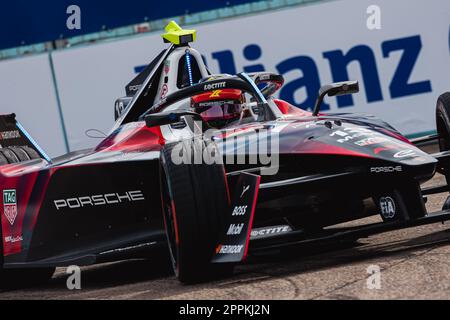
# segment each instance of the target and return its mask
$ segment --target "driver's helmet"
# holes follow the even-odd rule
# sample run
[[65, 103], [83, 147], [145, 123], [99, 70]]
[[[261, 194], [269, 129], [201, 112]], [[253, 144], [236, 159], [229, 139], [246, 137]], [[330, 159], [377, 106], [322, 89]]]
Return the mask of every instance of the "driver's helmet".
[[206, 122], [213, 128], [221, 128], [230, 123], [240, 118], [243, 103], [245, 98], [241, 90], [235, 89], [223, 89], [221, 90], [216, 90], [200, 94], [192, 97], [191, 100], [191, 105], [195, 112], [199, 113]]

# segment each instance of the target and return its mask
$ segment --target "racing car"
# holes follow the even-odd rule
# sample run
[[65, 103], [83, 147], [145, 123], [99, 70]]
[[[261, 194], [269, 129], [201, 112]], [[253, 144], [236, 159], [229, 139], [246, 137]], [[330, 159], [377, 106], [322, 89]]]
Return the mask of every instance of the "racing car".
[[[439, 172], [450, 178], [450, 92], [438, 97], [436, 111], [437, 134], [410, 141], [386, 122], [370, 115], [320, 112], [323, 98], [359, 92], [358, 81], [348, 81], [322, 86], [316, 104], [306, 111], [274, 97], [285, 81], [281, 75], [268, 72], [229, 74], [212, 74], [197, 51], [189, 45], [196, 39], [196, 30], [184, 30], [171, 21], [162, 37], [169, 44], [141, 73], [126, 86], [126, 96], [117, 100], [114, 106], [115, 122], [109, 134], [95, 147], [51, 159], [13, 115], [0, 116], [0, 179], [1, 199], [0, 286], [22, 282], [39, 283], [50, 279], [56, 267], [75, 265], [81, 266], [148, 256], [152, 248], [159, 247], [167, 249], [175, 276], [183, 283], [193, 283], [230, 275], [235, 265], [243, 262], [249, 256], [306, 243], [359, 239], [376, 233], [450, 220], [449, 200], [444, 203], [442, 211], [430, 213], [425, 209], [426, 195], [450, 191], [447, 184], [424, 189], [420, 185]], [[330, 227], [375, 215], [381, 216], [380, 222], [348, 227]], [[433, 140], [439, 143], [440, 153], [426, 154], [416, 145]]]

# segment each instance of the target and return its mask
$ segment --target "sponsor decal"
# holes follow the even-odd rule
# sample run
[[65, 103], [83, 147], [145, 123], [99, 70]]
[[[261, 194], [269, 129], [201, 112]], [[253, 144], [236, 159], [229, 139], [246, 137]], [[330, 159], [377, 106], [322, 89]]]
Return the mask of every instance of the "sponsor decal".
[[353, 127], [346, 127], [348, 128], [344, 128], [341, 130], [336, 130], [330, 134], [330, 137], [337, 137], [337, 141], [338, 143], [342, 143], [349, 142], [355, 139], [360, 137], [365, 138], [357, 142], [363, 143], [361, 141], [371, 138], [379, 138], [379, 133], [370, 130], [365, 128]]
[[389, 173], [398, 172], [402, 172], [403, 170], [402, 166], [398, 165], [400, 166], [395, 166], [377, 167], [371, 167], [370, 170], [371, 173]]
[[18, 211], [17, 209], [17, 205], [16, 190], [12, 189], [10, 190], [5, 190], [4, 189], [3, 194], [4, 214], [12, 226], [13, 225], [17, 216]]
[[243, 186], [243, 190], [240, 197], [241, 199], [248, 190], [249, 190], [250, 186], [250, 185], [246, 186]]
[[217, 82], [219, 83], [208, 84], [204, 85], [204, 91], [209, 91], [218, 89], [223, 88], [226, 86], [226, 82]]
[[377, 144], [383, 143], [383, 142], [387, 141], [387, 139], [383, 137], [369, 137], [355, 142], [355, 145], [361, 146], [362, 147]]
[[222, 91], [223, 90], [214, 90], [209, 97], [209, 98], [220, 97], [220, 95]]
[[231, 224], [229, 227], [228, 232], [227, 230], [227, 235], [240, 235], [243, 229], [244, 225], [244, 223], [239, 223], [241, 224]]
[[19, 235], [21, 236], [8, 236], [4, 238], [6, 244], [7, 243], [13, 243], [22, 242], [23, 240], [23, 236]]
[[17, 130], [11, 130], [13, 131], [8, 131], [0, 132], [0, 140], [3, 140], [16, 139], [21, 137], [20, 132]]
[[317, 120], [319, 121], [314, 121], [302, 123], [297, 123], [291, 127], [294, 128], [300, 127], [304, 125], [305, 125], [306, 128], [310, 128], [318, 126], [324, 125], [324, 124], [326, 120]]
[[122, 115], [126, 108], [125, 109], [125, 105], [123, 101], [116, 101], [115, 107], [117, 115], [120, 116]]
[[70, 198], [54, 200], [55, 207], [58, 211], [62, 209], [72, 209], [98, 206], [111, 205], [123, 203], [130, 203], [138, 201], [146, 200], [141, 190], [137, 190], [133, 191], [128, 191], [123, 194], [117, 193], [112, 193], [96, 195]]
[[141, 84], [137, 85], [129, 86], [129, 87], [128, 89], [133, 92], [133, 91], [137, 91], [141, 88]]
[[232, 216], [240, 216], [245, 215], [248, 207], [247, 205], [243, 206], [236, 206], [233, 211], [232, 214]]
[[167, 84], [163, 84], [162, 88], [161, 89], [161, 94], [160, 99], [164, 99], [166, 96], [168, 92], [168, 88]]
[[[208, 101], [206, 102], [200, 102], [199, 105], [200, 106], [204, 107], [209, 106], [215, 106], [219, 103], [216, 101]], [[220, 103], [221, 105], [232, 104], [233, 104], [233, 101], [231, 100], [221, 100]], [[212, 132], [215, 133], [217, 132]]]
[[170, 69], [170, 60], [165, 60], [164, 63], [164, 73], [167, 74], [169, 73]]
[[222, 245], [220, 244], [216, 249], [216, 253], [219, 254], [240, 254], [244, 246], [242, 245]]
[[258, 190], [260, 181], [260, 176], [243, 172], [239, 177], [236, 186], [236, 191], [233, 195], [232, 203], [229, 208], [227, 221], [220, 233], [220, 237], [216, 243], [221, 244], [216, 247], [216, 252], [212, 259], [212, 263], [223, 263], [240, 262], [246, 258], [248, 251], [248, 246], [250, 239], [250, 233], [252, 229], [254, 209], [257, 203]]
[[374, 149], [373, 150], [374, 154], [378, 154], [382, 152], [383, 151], [388, 151], [393, 149], [397, 147], [394, 146], [392, 145], [387, 145], [382, 147], [378, 147]]
[[396, 214], [396, 210], [395, 201], [390, 197], [381, 197], [379, 201], [380, 209], [381, 209], [381, 213], [385, 219], [392, 219], [395, 215]]
[[286, 233], [292, 231], [291, 227], [287, 225], [283, 225], [281, 226], [277, 226], [260, 228], [256, 228], [251, 231], [251, 237], [254, 238], [266, 237], [267, 236], [276, 235]]

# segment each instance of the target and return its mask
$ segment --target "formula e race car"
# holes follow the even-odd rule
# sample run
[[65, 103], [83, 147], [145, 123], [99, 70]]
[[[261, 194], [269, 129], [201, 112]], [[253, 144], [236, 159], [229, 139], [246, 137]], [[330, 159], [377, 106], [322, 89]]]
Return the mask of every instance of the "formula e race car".
[[[0, 181], [1, 202], [0, 285], [29, 281], [35, 283], [49, 279], [57, 266], [86, 265], [146, 256], [152, 247], [161, 246], [166, 248], [176, 275], [182, 283], [196, 282], [230, 274], [234, 266], [250, 255], [317, 241], [356, 240], [376, 233], [449, 220], [450, 212], [447, 201], [440, 212], [428, 213], [424, 205], [427, 195], [449, 191], [448, 185], [424, 189], [419, 186], [439, 172], [450, 178], [450, 92], [439, 96], [436, 112], [437, 133], [411, 142], [388, 124], [372, 116], [341, 113], [320, 113], [320, 106], [324, 97], [358, 92], [358, 84], [355, 80], [323, 86], [310, 113], [272, 96], [283, 84], [283, 76], [267, 72], [231, 75], [210, 73], [200, 54], [189, 45], [196, 37], [195, 30], [184, 30], [171, 21], [163, 37], [169, 44], [126, 88], [127, 96], [118, 99], [114, 107], [115, 123], [109, 135], [95, 149], [73, 152], [51, 160], [12, 115], [0, 116]], [[329, 227], [374, 215], [381, 215], [381, 222], [349, 227]], [[441, 152], [430, 155], [420, 150], [415, 144], [438, 140]]]

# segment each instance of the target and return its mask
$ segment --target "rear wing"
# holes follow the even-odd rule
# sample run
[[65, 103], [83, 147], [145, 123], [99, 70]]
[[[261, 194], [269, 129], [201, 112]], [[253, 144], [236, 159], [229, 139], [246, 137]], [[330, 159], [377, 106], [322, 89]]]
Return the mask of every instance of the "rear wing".
[[0, 115], [0, 148], [4, 148], [14, 146], [27, 146], [35, 150], [41, 157], [49, 162], [51, 162], [50, 158], [36, 142], [25, 129], [16, 119], [15, 113], [7, 115]]

